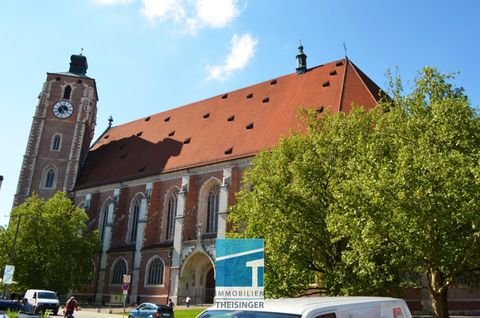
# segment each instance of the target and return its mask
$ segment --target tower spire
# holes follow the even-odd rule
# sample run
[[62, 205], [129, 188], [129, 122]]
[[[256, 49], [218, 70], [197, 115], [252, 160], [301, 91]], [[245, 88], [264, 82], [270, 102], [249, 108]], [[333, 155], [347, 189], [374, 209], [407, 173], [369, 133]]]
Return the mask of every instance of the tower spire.
[[306, 62], [307, 56], [303, 51], [303, 46], [301, 40], [300, 40], [298, 49], [298, 53], [296, 56], [297, 65], [296, 69], [296, 73], [299, 75], [305, 73], [307, 69], [307, 64]]

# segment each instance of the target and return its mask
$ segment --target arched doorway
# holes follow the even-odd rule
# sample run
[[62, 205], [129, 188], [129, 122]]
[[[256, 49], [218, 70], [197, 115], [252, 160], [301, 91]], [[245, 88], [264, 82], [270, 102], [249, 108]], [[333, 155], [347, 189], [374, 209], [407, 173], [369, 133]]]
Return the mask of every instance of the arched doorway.
[[207, 274], [206, 283], [206, 293], [205, 302], [210, 304], [214, 302], [215, 290], [215, 275], [214, 268], [212, 267]]
[[177, 303], [180, 304], [184, 304], [187, 296], [191, 297], [191, 304], [212, 304], [215, 290], [215, 278], [213, 262], [207, 254], [203, 252], [194, 252], [186, 259], [181, 269]]

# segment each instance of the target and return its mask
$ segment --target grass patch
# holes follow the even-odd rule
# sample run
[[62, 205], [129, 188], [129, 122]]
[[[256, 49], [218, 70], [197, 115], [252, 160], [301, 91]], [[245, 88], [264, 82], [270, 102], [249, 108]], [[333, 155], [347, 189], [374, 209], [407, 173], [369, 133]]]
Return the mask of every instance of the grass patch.
[[194, 308], [190, 309], [186, 309], [176, 310], [174, 312], [174, 317], [177, 318], [195, 318], [198, 314], [204, 310], [204, 308]]

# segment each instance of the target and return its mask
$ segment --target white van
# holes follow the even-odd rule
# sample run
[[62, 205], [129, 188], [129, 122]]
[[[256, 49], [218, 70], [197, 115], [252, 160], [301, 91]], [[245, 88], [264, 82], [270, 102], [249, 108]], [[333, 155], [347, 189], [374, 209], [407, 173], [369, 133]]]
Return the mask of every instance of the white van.
[[56, 293], [49, 290], [30, 289], [25, 292], [24, 299], [27, 299], [28, 303], [33, 306], [33, 312], [35, 313], [44, 312], [48, 310], [52, 312], [55, 315], [57, 315], [59, 308], [59, 301]]
[[266, 299], [261, 306], [256, 305], [251, 308], [227, 308], [230, 307], [235, 307], [235, 303], [219, 302], [199, 314], [198, 318], [209, 318], [220, 317], [225, 318], [229, 317], [236, 318], [411, 318], [411, 314], [404, 300], [395, 298], [383, 297], [305, 297], [301, 298]]

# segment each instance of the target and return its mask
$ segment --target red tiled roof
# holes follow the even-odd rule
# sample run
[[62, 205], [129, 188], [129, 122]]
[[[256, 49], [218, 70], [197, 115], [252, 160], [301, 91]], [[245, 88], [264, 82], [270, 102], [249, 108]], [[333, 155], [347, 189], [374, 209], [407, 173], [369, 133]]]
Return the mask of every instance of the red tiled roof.
[[240, 158], [252, 156], [262, 150], [270, 148], [278, 143], [279, 139], [286, 136], [293, 130], [302, 129], [298, 116], [299, 107], [325, 108], [334, 111], [350, 111], [352, 102], [368, 107], [376, 106], [379, 96], [380, 88], [346, 58], [309, 69], [306, 73], [299, 75], [294, 73], [167, 111], [111, 128], [95, 143], [89, 153], [77, 183], [77, 188], [85, 188], [144, 177], [191, 167], [195, 167]]

